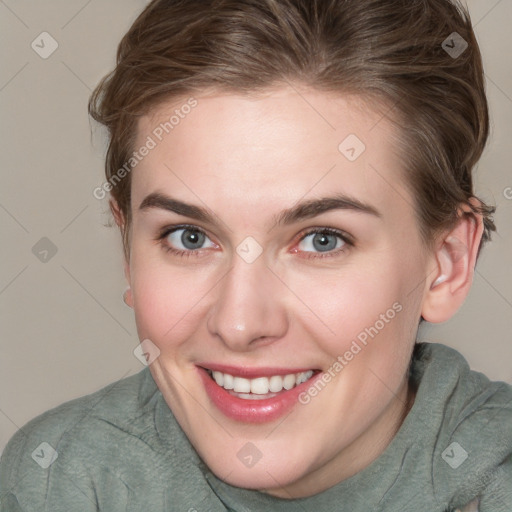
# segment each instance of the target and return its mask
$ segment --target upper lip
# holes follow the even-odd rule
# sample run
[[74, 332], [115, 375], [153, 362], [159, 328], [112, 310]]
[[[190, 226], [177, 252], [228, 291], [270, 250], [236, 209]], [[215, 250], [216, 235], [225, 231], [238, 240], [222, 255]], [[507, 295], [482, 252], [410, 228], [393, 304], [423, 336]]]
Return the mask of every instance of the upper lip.
[[285, 375], [306, 372], [310, 370], [317, 371], [313, 368], [309, 367], [292, 368], [272, 367], [258, 367], [236, 366], [212, 363], [201, 363], [196, 365], [206, 370], [217, 371], [235, 376], [247, 378], [268, 377], [278, 375]]

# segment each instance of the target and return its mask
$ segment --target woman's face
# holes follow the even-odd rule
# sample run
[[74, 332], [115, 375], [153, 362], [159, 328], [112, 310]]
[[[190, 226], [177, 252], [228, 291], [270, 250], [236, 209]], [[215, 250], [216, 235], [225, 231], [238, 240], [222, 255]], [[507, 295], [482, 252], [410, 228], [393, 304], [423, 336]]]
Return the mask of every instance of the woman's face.
[[128, 272], [140, 340], [149, 339], [159, 354], [149, 366], [155, 381], [193, 446], [215, 474], [232, 485], [262, 490], [286, 498], [315, 494], [364, 468], [384, 450], [406, 413], [406, 375], [425, 293], [430, 259], [421, 241], [411, 196], [404, 185], [400, 163], [393, 151], [391, 123], [357, 99], [285, 86], [257, 99], [227, 93], [168, 103], [140, 120], [135, 148], [149, 147], [132, 173], [132, 237]]

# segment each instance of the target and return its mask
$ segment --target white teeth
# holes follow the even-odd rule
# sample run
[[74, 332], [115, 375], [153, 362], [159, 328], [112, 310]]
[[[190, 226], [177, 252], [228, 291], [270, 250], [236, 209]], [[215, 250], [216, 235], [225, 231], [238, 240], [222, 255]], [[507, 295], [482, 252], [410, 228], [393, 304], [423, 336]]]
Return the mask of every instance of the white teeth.
[[262, 377], [260, 378], [252, 379], [250, 384], [251, 388], [251, 393], [260, 394], [267, 394], [269, 390], [269, 379], [266, 377]]
[[289, 374], [284, 377], [283, 383], [283, 387], [287, 390], [288, 390], [292, 389], [295, 385], [296, 381], [296, 377], [295, 374]]
[[218, 371], [214, 371], [213, 374], [213, 376], [216, 382], [219, 386], [223, 386], [224, 384], [224, 374]]
[[276, 393], [276, 392], [280, 392], [283, 388], [283, 380], [281, 376], [272, 376], [269, 380], [269, 387], [270, 391]]
[[313, 375], [313, 371], [312, 370], [308, 370], [310, 371], [299, 373], [301, 374], [297, 374], [296, 383], [296, 385], [298, 385], [308, 380]]
[[239, 393], [235, 395], [239, 398], [254, 400], [260, 400], [269, 398], [275, 396], [275, 392], [274, 394], [266, 395], [268, 394], [263, 395], [259, 395], [250, 393]]
[[[313, 369], [309, 371], [285, 375], [286, 376], [277, 375], [269, 377], [260, 377], [253, 379], [248, 379], [241, 377], [235, 377], [231, 375], [217, 371], [210, 372], [217, 384], [227, 390], [232, 390], [237, 393], [240, 398], [248, 399], [265, 398], [261, 395], [280, 393], [283, 389], [289, 390], [311, 378], [313, 374]], [[257, 397], [253, 395], [260, 395], [260, 396]]]
[[234, 382], [233, 380], [234, 385], [233, 389], [235, 392], [244, 393], [249, 393], [251, 390], [251, 380], [240, 377], [234, 377]]
[[234, 385], [234, 377], [231, 375], [227, 374], [223, 374], [224, 376], [224, 380], [223, 387], [227, 390], [233, 389]]

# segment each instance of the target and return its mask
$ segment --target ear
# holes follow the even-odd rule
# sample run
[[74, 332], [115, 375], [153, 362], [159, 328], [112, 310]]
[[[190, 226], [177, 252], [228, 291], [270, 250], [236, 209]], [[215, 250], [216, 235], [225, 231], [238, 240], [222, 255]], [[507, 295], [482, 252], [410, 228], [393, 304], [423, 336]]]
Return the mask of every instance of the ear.
[[111, 198], [109, 201], [109, 206], [112, 213], [115, 221], [118, 227], [122, 230], [124, 229], [125, 221], [124, 215], [123, 214], [116, 200]]
[[[128, 284], [128, 286], [123, 295], [124, 302], [129, 306], [133, 308], [133, 296], [131, 288], [131, 283], [130, 268], [128, 260], [125, 255], [124, 260], [124, 274]], [[120, 230], [122, 235], [125, 228], [125, 218], [122, 212], [117, 203], [114, 199], [110, 199], [109, 204], [112, 213], [116, 223]]]
[[427, 322], [438, 323], [449, 320], [462, 305], [469, 292], [473, 280], [478, 251], [484, 228], [482, 216], [471, 211], [467, 205], [460, 208], [459, 220], [455, 227], [441, 238], [434, 256], [436, 269], [427, 280], [427, 288], [422, 307], [422, 316]]

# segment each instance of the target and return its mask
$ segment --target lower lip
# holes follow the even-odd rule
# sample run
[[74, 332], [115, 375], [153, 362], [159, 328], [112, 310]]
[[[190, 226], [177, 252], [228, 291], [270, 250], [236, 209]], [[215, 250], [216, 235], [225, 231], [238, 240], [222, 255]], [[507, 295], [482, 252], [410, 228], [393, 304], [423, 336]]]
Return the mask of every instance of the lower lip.
[[207, 393], [209, 397], [216, 407], [226, 416], [237, 421], [249, 423], [261, 423], [273, 421], [281, 417], [290, 411], [298, 402], [298, 396], [305, 390], [311, 386], [315, 379], [320, 373], [290, 390], [282, 392], [272, 398], [264, 399], [244, 399], [234, 396], [222, 387], [216, 384], [205, 369], [197, 367]]

